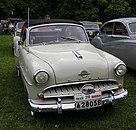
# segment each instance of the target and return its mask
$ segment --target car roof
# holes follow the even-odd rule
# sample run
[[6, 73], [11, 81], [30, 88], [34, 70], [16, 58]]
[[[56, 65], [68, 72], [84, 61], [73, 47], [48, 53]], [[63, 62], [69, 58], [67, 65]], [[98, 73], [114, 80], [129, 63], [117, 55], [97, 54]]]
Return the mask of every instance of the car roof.
[[99, 26], [96, 22], [90, 21], [78, 21], [80, 22], [84, 25], [98, 25]]
[[14, 23], [14, 26], [16, 26], [16, 24], [24, 22], [25, 24], [25, 21], [28, 21], [25, 19], [21, 20], [19, 20]]
[[80, 21], [81, 23], [86, 24], [98, 24], [96, 22], [90, 21]]
[[[95, 22], [89, 21], [80, 21], [84, 26], [86, 29], [99, 29], [99, 25]], [[93, 26], [93, 27], [92, 28], [92, 26]]]
[[136, 22], [136, 17], [125, 17], [127, 18], [122, 18], [114, 19], [107, 22], [120, 22], [127, 23]]
[[[83, 24], [79, 22], [74, 20], [60, 19], [30, 19], [29, 21], [29, 25], [27, 26], [33, 26], [43, 24], [56, 23], [71, 23], [76, 24], [83, 25]], [[28, 21], [24, 22], [27, 24], [28, 24]]]

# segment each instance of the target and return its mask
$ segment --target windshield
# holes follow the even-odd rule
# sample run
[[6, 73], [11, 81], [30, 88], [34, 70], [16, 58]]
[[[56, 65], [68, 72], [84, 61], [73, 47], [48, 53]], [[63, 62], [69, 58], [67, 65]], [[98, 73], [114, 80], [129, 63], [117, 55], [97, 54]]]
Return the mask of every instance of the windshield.
[[98, 30], [99, 28], [100, 27], [96, 24], [86, 24], [84, 25], [86, 29], [94, 29]]
[[85, 29], [91, 29], [94, 30], [92, 29], [98, 30], [99, 29], [99, 25], [97, 23], [93, 22], [86, 21], [82, 21], [80, 22], [84, 25]]
[[68, 44], [68, 42], [77, 43], [83, 43], [88, 42], [88, 39], [86, 34], [84, 28], [80, 27], [82, 26], [70, 25], [50, 25], [46, 26], [42, 26], [31, 29], [30, 34], [30, 43], [31, 45], [35, 44], [39, 44], [43, 43], [44, 45], [49, 44], [54, 44], [61, 43], [63, 44], [67, 42]]
[[16, 25], [16, 26], [18, 30], [22, 29], [22, 27], [24, 23], [25, 22], [18, 22]]
[[129, 23], [129, 27], [131, 32], [133, 33], [136, 32], [136, 22], [132, 22], [134, 23]]

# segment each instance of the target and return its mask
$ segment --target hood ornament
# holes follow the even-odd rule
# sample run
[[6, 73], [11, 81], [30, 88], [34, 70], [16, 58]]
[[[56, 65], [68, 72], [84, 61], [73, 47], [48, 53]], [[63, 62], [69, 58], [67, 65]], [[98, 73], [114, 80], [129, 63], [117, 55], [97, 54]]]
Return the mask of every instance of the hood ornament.
[[81, 91], [82, 93], [87, 95], [90, 94], [95, 93], [97, 91], [93, 88], [95, 87], [91, 84], [85, 84], [81, 89]]
[[83, 72], [82, 70], [80, 74], [77, 74], [83, 78], [87, 78], [88, 74], [89, 75], [91, 74], [89, 73], [88, 72], [84, 70]]

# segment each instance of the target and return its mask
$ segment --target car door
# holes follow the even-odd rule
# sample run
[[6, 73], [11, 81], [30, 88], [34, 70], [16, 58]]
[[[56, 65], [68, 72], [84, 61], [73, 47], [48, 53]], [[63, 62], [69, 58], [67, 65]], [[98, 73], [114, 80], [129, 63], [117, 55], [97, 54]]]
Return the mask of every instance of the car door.
[[134, 44], [134, 39], [132, 44], [132, 41], [131, 43], [127, 43], [126, 46], [127, 50], [126, 51], [126, 59], [125, 63], [128, 65], [126, 66], [132, 69], [136, 70], [136, 39]]
[[130, 32], [131, 37], [128, 41], [127, 40], [125, 45], [126, 47], [126, 57], [127, 57], [126, 61], [125, 61], [128, 67], [132, 69], [136, 70], [136, 22], [130, 22], [127, 27], [129, 28], [127, 29], [131, 31]]
[[91, 44], [100, 49], [104, 49], [102, 48], [106, 45], [110, 45], [110, 44], [112, 37], [111, 36], [113, 32], [112, 33], [113, 29], [113, 23], [105, 23], [107, 24], [103, 25], [104, 26], [100, 29], [98, 34], [92, 39]]
[[106, 51], [123, 60], [124, 62], [126, 59], [126, 45], [125, 47], [126, 41], [125, 43], [126, 39], [129, 39], [129, 37], [125, 35], [123, 35], [123, 29], [125, 28], [123, 24], [124, 23], [118, 22], [111, 22], [109, 23], [108, 23], [104, 26], [103, 27], [101, 30], [101, 36], [100, 36], [102, 43], [102, 50]]

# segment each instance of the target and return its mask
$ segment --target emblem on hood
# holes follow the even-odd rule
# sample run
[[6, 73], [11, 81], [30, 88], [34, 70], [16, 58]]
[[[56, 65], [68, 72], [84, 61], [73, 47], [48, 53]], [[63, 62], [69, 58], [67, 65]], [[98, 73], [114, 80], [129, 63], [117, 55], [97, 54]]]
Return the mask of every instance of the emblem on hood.
[[96, 92], [96, 90], [95, 90], [93, 85], [91, 84], [85, 84], [81, 89], [81, 91], [82, 93], [88, 95], [86, 94], [91, 94]]
[[91, 74], [86, 71], [81, 71], [81, 73], [79, 74], [77, 74], [83, 78], [87, 78], [88, 74], [89, 75]]

